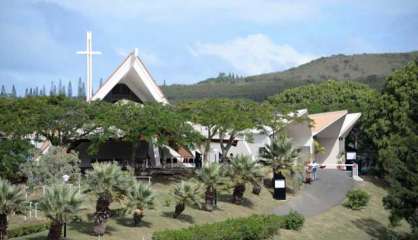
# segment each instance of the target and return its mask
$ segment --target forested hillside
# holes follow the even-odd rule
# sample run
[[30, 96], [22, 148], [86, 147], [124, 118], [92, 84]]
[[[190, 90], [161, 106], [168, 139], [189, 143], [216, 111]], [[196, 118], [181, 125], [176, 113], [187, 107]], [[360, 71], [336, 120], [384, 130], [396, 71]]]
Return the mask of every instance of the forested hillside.
[[311, 83], [333, 79], [334, 80], [349, 80], [364, 83], [374, 88], [381, 88], [383, 84], [385, 77], [391, 74], [393, 70], [401, 67], [418, 58], [418, 51], [404, 53], [376, 54], [342, 55], [335, 55], [328, 57], [323, 57], [297, 67], [280, 72], [268, 73], [260, 75], [244, 77], [233, 75], [220, 74], [218, 77], [208, 79], [192, 85], [177, 85], [163, 86], [162, 88], [170, 101], [175, 101], [187, 99], [195, 99], [205, 97], [219, 97], [242, 98], [248, 98], [261, 101], [286, 89]]

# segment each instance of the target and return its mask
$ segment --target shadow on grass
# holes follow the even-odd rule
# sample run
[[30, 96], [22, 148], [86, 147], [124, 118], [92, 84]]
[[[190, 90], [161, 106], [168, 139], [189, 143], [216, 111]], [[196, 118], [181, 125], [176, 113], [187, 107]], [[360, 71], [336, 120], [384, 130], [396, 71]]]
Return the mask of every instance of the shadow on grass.
[[[239, 206], [243, 206], [251, 209], [254, 207], [254, 203], [245, 196], [253, 193], [249, 192], [251, 191], [246, 191], [246, 194], [245, 192], [244, 197], [241, 204], [235, 204], [235, 205]], [[218, 202], [227, 202], [233, 204], [232, 199], [232, 194], [219, 194], [218, 197]]]
[[[181, 214], [176, 218], [175, 219], [186, 222], [192, 224], [194, 224], [194, 220], [192, 216], [182, 213], [183, 214]], [[173, 216], [173, 212], [162, 212], [161, 216], [172, 218], [174, 219]]]
[[389, 229], [381, 223], [371, 218], [361, 218], [361, 219], [353, 221], [352, 222], [356, 227], [360, 229], [366, 233], [373, 239], [383, 240], [387, 239], [391, 239], [393, 238], [389, 237], [397, 234], [393, 231]]
[[[85, 234], [92, 236], [95, 236], [94, 229], [93, 231], [95, 224], [92, 222], [75, 222], [77, 223], [73, 223], [70, 225], [70, 229]], [[110, 235], [116, 230], [114, 227], [107, 225], [106, 228], [105, 234], [110, 234]]]
[[142, 220], [138, 225], [134, 225], [133, 220], [132, 218], [124, 217], [120, 218], [117, 218], [115, 219], [116, 223], [126, 227], [144, 227], [148, 228], [152, 227], [152, 223]]

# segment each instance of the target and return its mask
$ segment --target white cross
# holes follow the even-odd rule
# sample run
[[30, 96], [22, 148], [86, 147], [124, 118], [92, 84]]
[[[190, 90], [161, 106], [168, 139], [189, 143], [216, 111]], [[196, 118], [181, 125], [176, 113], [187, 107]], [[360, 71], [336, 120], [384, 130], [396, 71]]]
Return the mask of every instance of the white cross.
[[94, 55], [101, 54], [101, 52], [95, 51], [92, 50], [92, 33], [88, 31], [87, 33], [86, 44], [86, 50], [84, 51], [79, 51], [75, 53], [80, 54], [86, 55], [87, 59], [87, 65], [86, 84], [86, 98], [87, 102], [90, 102], [92, 98], [93, 89], [92, 84], [93, 73], [92, 56]]

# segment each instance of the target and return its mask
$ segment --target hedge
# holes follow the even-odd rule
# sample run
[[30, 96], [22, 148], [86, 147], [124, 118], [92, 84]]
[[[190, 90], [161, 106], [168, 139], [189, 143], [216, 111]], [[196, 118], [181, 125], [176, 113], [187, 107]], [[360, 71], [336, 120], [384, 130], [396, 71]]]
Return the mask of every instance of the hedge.
[[42, 222], [40, 223], [35, 223], [27, 224], [23, 224], [13, 228], [7, 229], [8, 237], [11, 238], [19, 237], [27, 235], [44, 231], [49, 229], [50, 225], [50, 223], [48, 222]]
[[254, 215], [249, 217], [243, 218], [229, 219], [225, 221], [210, 224], [198, 225], [183, 229], [173, 230], [166, 230], [155, 232], [152, 238], [154, 240], [256, 240], [267, 239], [277, 233], [278, 229], [286, 227], [286, 220], [287, 216], [265, 215]]

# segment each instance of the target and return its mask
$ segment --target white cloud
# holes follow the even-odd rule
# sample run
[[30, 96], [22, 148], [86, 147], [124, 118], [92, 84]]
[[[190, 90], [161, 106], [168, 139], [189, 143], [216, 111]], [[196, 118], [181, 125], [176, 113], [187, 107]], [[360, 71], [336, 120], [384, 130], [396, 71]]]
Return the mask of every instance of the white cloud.
[[223, 43], [197, 43], [193, 46], [190, 49], [192, 55], [197, 57], [202, 56], [213, 56], [224, 60], [229, 63], [238, 71], [245, 74], [257, 74], [275, 71], [282, 70], [305, 63], [315, 58], [313, 55], [300, 53], [292, 47], [286, 44], [275, 44], [268, 36], [261, 34], [254, 34], [243, 38], [239, 37]]

